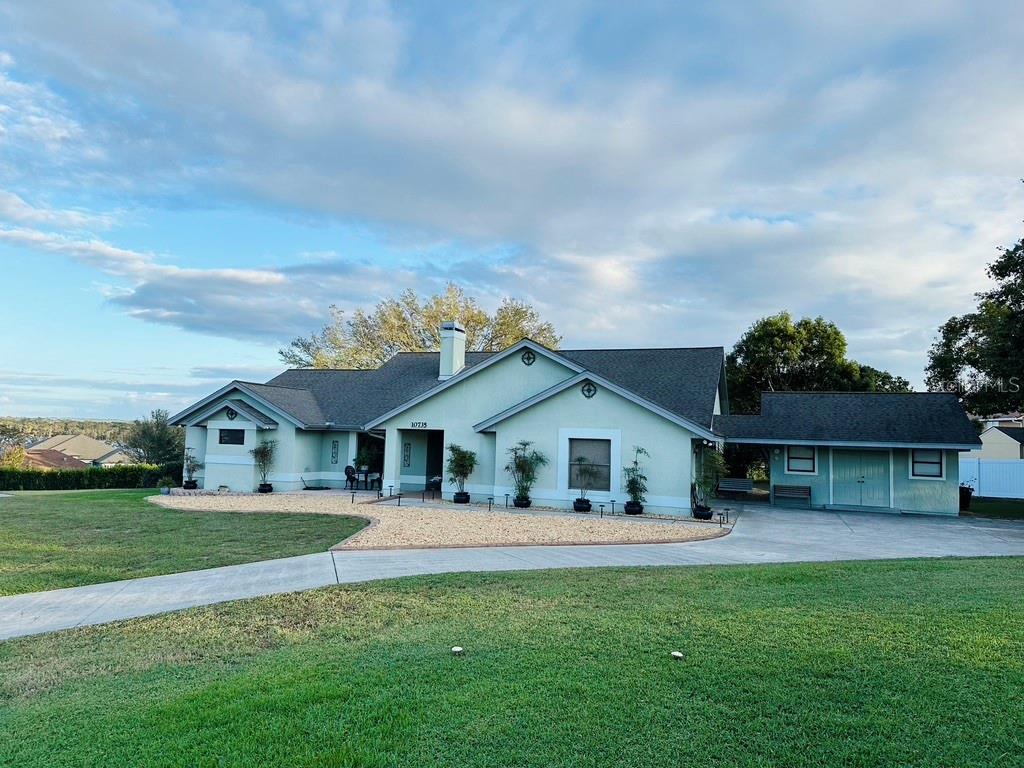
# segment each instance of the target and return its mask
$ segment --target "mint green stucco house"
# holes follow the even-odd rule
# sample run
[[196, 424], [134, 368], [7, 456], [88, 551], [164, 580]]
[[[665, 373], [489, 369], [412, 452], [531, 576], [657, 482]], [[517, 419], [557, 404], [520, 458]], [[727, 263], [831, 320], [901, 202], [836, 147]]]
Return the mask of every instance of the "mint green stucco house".
[[454, 443], [477, 453], [478, 464], [466, 487], [477, 500], [512, 494], [511, 479], [504, 470], [508, 449], [520, 440], [529, 440], [551, 460], [540, 472], [532, 494], [535, 503], [566, 507], [577, 494], [572, 460], [582, 455], [599, 468], [599, 479], [589, 496], [596, 504], [624, 503], [622, 470], [637, 445], [651, 454], [645, 461], [649, 482], [648, 511], [687, 515], [699, 452], [729, 442], [760, 445], [769, 457], [773, 485], [808, 488], [813, 507], [957, 514], [957, 452], [978, 447], [978, 437], [955, 397], [943, 394], [880, 395], [841, 393], [766, 393], [759, 416], [729, 416], [723, 348], [551, 350], [526, 339], [498, 353], [465, 352], [465, 332], [454, 323], [445, 323], [440, 353], [400, 353], [375, 371], [290, 369], [266, 383], [234, 381], [173, 417], [187, 429], [186, 444], [205, 465], [199, 476], [202, 487], [250, 491], [259, 480], [248, 451], [260, 441], [275, 439], [278, 451], [269, 479], [277, 490], [301, 489], [304, 484], [342, 488], [346, 482], [345, 468], [363, 456], [384, 492], [414, 492], [437, 483], [448, 497], [455, 488], [443, 478], [447, 446]]

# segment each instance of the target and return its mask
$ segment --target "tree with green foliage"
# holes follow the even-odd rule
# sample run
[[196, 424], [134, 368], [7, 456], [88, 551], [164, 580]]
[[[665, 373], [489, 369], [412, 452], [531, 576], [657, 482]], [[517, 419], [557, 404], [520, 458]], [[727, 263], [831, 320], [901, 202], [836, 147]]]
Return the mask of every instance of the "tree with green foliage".
[[158, 409], [151, 412], [150, 417], [134, 421], [126, 438], [125, 450], [137, 460], [147, 464], [162, 464], [182, 461], [184, 450], [184, 429], [170, 424], [168, 420], [169, 415], [166, 410]]
[[740, 338], [727, 358], [727, 374], [730, 408], [733, 413], [757, 413], [760, 407], [760, 396], [762, 391], [857, 391], [910, 392], [910, 384], [906, 379], [846, 358], [847, 346], [845, 337], [837, 326], [821, 317], [801, 319], [795, 322], [788, 311], [757, 320]]
[[1024, 239], [1020, 239], [1013, 247], [1001, 249], [1001, 254], [986, 270], [996, 285], [992, 289], [976, 294], [977, 307], [974, 312], [952, 317], [941, 326], [939, 336], [930, 349], [926, 377], [928, 389], [961, 392], [967, 410], [982, 416], [1024, 409], [1024, 274]]
[[23, 445], [13, 444], [7, 445], [0, 445], [0, 469], [4, 469], [23, 470], [28, 468], [28, 463], [26, 451]]
[[529, 338], [551, 348], [557, 348], [561, 340], [551, 323], [542, 321], [536, 309], [522, 301], [506, 298], [491, 316], [458, 286], [449, 282], [445, 292], [421, 299], [414, 290], [406, 290], [397, 298], [382, 300], [370, 313], [358, 308], [350, 317], [334, 305], [330, 306], [331, 320], [320, 332], [293, 340], [288, 347], [279, 350], [280, 357], [286, 364], [298, 367], [368, 369], [378, 368], [399, 352], [436, 351], [440, 349], [440, 324], [445, 321], [457, 320], [466, 331], [468, 351], [498, 351], [524, 338]]

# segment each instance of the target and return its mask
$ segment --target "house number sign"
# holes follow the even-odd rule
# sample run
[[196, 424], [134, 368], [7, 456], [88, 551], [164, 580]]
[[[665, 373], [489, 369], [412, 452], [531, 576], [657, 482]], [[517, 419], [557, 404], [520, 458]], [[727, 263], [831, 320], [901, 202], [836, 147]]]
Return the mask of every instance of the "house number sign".
[[427, 428], [428, 425], [426, 421], [411, 421], [411, 428]]

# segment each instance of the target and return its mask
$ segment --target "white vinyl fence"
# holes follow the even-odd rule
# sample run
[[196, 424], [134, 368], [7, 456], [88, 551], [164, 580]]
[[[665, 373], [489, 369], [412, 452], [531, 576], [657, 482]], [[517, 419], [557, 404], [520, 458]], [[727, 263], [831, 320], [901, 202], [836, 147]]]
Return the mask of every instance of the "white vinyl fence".
[[975, 495], [983, 497], [1024, 499], [1024, 460], [987, 460], [961, 455], [959, 461], [959, 472], [960, 482], [974, 487]]

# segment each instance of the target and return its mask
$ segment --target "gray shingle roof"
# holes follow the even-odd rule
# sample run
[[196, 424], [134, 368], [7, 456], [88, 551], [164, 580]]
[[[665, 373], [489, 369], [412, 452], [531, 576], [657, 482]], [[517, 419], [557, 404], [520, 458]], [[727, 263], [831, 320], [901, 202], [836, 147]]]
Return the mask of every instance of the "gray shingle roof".
[[727, 439], [810, 440], [825, 442], [857, 442], [918, 444], [981, 445], [978, 434], [954, 393], [815, 393], [771, 392], [762, 394], [762, 414], [755, 416], [722, 416], [714, 418], [715, 431]]
[[[349, 370], [293, 369], [284, 372], [263, 385], [249, 385], [263, 397], [307, 424], [321, 426], [327, 422], [339, 427], [363, 425], [438, 385], [439, 352], [424, 353], [399, 353], [379, 369], [366, 371]], [[616, 350], [564, 350], [557, 353], [585, 368], [682, 417], [709, 428], [724, 358], [722, 347], [697, 348]], [[471, 368], [495, 354], [487, 352], [467, 352], [466, 367]], [[296, 391], [309, 392], [307, 400], [300, 401]]]
[[1024, 428], [1020, 427], [1006, 427], [998, 426], [994, 427], [1011, 438], [1024, 445]]
[[724, 351], [722, 347], [695, 348], [563, 350], [560, 354], [589, 370], [675, 414], [710, 429], [716, 394], [723, 371]]
[[[287, 370], [266, 383], [273, 388], [285, 387], [301, 389], [309, 393], [313, 401], [318, 405], [321, 421], [305, 423], [322, 425], [329, 421], [336, 427], [361, 427], [372, 419], [419, 395], [438, 384], [439, 353], [400, 353], [376, 370], [296, 369]], [[494, 353], [467, 352], [466, 366], [471, 367], [488, 358]]]

